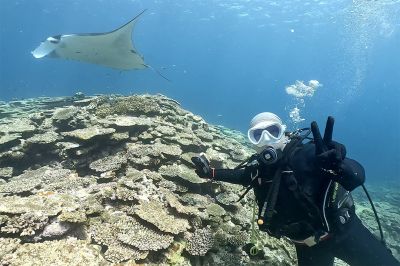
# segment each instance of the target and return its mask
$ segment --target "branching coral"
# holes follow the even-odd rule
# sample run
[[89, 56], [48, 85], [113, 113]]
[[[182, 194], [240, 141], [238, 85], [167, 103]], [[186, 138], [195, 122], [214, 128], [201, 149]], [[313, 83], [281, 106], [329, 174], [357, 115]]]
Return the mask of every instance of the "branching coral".
[[197, 229], [193, 234], [188, 237], [187, 242], [186, 250], [192, 255], [199, 256], [203, 256], [213, 247], [214, 241], [213, 234], [210, 228], [203, 228], [201, 229]]
[[7, 221], [6, 225], [1, 227], [1, 232], [6, 233], [14, 234], [18, 233], [21, 236], [30, 236], [35, 234], [37, 230], [43, 229], [48, 222], [48, 217], [40, 213], [25, 213], [20, 216], [16, 216], [11, 218]]

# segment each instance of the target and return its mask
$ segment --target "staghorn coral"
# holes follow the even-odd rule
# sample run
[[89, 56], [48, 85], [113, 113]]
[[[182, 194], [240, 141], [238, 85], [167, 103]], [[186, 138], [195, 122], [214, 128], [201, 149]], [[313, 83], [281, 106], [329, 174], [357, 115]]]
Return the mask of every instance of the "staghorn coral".
[[137, 208], [135, 212], [140, 218], [154, 225], [163, 232], [171, 233], [174, 234], [178, 234], [185, 231], [190, 227], [188, 221], [184, 219], [178, 218], [168, 213], [165, 207], [162, 203], [154, 201], [148, 202], [142, 202]]
[[214, 243], [213, 233], [212, 233], [211, 229], [207, 228], [203, 228], [201, 229], [197, 229], [194, 233], [187, 237], [187, 243], [186, 250], [187, 250], [189, 254], [196, 256], [203, 256], [213, 247]]

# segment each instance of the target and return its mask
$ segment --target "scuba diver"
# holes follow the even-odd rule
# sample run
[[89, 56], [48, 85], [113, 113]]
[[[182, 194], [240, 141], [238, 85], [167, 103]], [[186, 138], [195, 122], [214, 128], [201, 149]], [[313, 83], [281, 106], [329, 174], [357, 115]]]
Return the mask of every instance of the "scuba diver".
[[[287, 237], [295, 246], [299, 266], [319, 265], [333, 265], [335, 256], [351, 265], [400, 265], [385, 245], [383, 238], [380, 242], [362, 223], [355, 213], [355, 208], [351, 193], [357, 186], [362, 186], [370, 199], [364, 186], [365, 174], [363, 167], [356, 161], [346, 157], [346, 149], [344, 145], [332, 140], [334, 121], [333, 117], [328, 117], [323, 138], [315, 121], [311, 123], [311, 129], [302, 129], [291, 132], [285, 132], [286, 127], [278, 116], [272, 113], [266, 112], [256, 115], [251, 121], [248, 136], [251, 143], [255, 146], [257, 153], [234, 169], [219, 169], [211, 168], [208, 160], [203, 153], [192, 158], [197, 174], [202, 178], [238, 184], [247, 187], [246, 192], [240, 197], [239, 202], [249, 190], [253, 188], [258, 208], [258, 217], [257, 222], [259, 229], [276, 238]], [[313, 138], [308, 137], [312, 131]], [[372, 204], [375, 215], [376, 211]], [[380, 223], [377, 219], [380, 230]]]

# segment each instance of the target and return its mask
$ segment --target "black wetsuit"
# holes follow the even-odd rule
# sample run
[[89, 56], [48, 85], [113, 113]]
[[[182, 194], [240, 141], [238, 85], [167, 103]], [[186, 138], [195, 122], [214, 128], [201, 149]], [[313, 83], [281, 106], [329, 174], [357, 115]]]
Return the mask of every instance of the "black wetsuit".
[[[292, 150], [285, 167], [286, 172], [282, 174], [273, 217], [260, 226], [260, 230], [268, 232], [271, 236], [278, 237], [284, 236], [299, 242], [295, 244], [297, 252], [298, 262], [300, 266], [316, 265], [320, 266], [327, 265], [333, 265], [334, 257], [340, 258], [351, 265], [400, 265], [387, 248], [368, 230], [364, 227], [355, 213], [355, 208], [349, 191], [362, 184], [366, 178], [363, 167], [357, 161], [347, 158], [343, 159], [344, 169], [339, 175], [334, 176], [321, 170], [317, 165], [315, 155], [315, 145], [312, 142], [299, 146]], [[279, 164], [270, 165], [261, 164], [249, 165], [241, 169], [215, 169], [214, 178], [216, 180], [247, 186], [251, 185], [254, 190], [259, 209], [259, 216], [267, 196], [272, 178], [278, 169], [283, 170]], [[318, 243], [312, 246], [305, 245], [300, 241], [312, 236], [326, 233], [330, 233], [320, 240], [315, 238]], [[327, 204], [323, 205], [325, 197]], [[326, 213], [322, 212], [325, 207]], [[335, 207], [340, 205], [340, 209]]]

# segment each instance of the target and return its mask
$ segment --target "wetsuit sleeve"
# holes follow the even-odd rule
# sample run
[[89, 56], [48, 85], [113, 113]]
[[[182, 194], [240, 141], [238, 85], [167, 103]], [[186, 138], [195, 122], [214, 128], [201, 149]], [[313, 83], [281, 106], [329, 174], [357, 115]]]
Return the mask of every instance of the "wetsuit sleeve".
[[340, 166], [339, 174], [335, 177], [333, 179], [343, 186], [346, 190], [351, 191], [365, 182], [365, 173], [364, 169], [361, 164], [354, 160], [349, 158], [345, 158]]
[[215, 169], [214, 171], [214, 175], [213, 180], [226, 182], [234, 184], [239, 184], [245, 186], [249, 185], [251, 180], [251, 170], [248, 168], [242, 168], [240, 169]]

